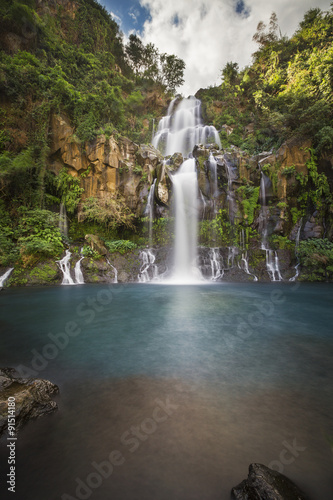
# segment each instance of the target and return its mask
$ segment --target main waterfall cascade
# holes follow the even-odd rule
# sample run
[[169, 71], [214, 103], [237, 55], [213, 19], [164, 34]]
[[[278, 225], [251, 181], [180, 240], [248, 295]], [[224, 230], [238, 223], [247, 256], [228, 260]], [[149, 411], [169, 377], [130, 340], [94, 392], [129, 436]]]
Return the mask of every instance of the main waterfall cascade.
[[[227, 189], [227, 202], [230, 224], [234, 226], [237, 213], [237, 206], [233, 184], [238, 178], [228, 154], [219, 155], [219, 161], [210, 150], [206, 164], [209, 181], [208, 192], [203, 192], [199, 189], [196, 159], [191, 156], [195, 146], [201, 144], [207, 147], [210, 143], [221, 149], [219, 135], [214, 126], [204, 126], [201, 116], [201, 101], [193, 97], [179, 101], [177, 98], [171, 101], [166, 115], [160, 121], [152, 141], [154, 147], [160, 150], [165, 157], [180, 152], [185, 160], [175, 173], [168, 173], [172, 183], [175, 224], [174, 263], [170, 278], [173, 283], [189, 283], [205, 279], [217, 281], [223, 278], [225, 270], [233, 269], [235, 256], [239, 256], [238, 268], [257, 281], [257, 276], [250, 272], [243, 230], [240, 234], [240, 247], [229, 247], [227, 268], [224, 266], [222, 256], [217, 247], [207, 248], [204, 256], [204, 248], [200, 252], [200, 259], [198, 259], [198, 245], [197, 238], [199, 214], [201, 218], [215, 216], [217, 212], [216, 201], [219, 194], [217, 165], [224, 165], [228, 182]], [[152, 183], [147, 201], [145, 215], [149, 217], [149, 249], [139, 252], [142, 263], [137, 281], [144, 282], [161, 280], [156, 261], [156, 252], [152, 247], [153, 238], [152, 231], [154, 198], [156, 179]], [[262, 247], [266, 252], [266, 262], [267, 270], [272, 281], [281, 279], [277, 254], [267, 247], [267, 222], [269, 214], [266, 199], [264, 180], [262, 175], [261, 197], [262, 201]]]
[[[204, 126], [201, 115], [201, 101], [193, 97], [179, 101], [175, 98], [170, 104], [166, 116], [160, 120], [157, 131], [153, 139], [153, 146], [161, 150], [165, 157], [179, 152], [186, 158], [176, 173], [170, 176], [173, 186], [175, 225], [174, 265], [171, 281], [182, 283], [194, 282], [203, 279], [197, 261], [197, 233], [199, 205], [198, 199], [200, 195], [204, 215], [206, 204], [204, 197], [198, 186], [198, 178], [195, 159], [191, 157], [194, 147], [198, 144], [216, 144], [220, 150], [221, 144], [218, 132], [213, 126]], [[209, 158], [209, 163], [211, 184], [210, 191], [213, 198], [218, 194], [216, 161], [212, 153]], [[147, 269], [154, 264], [150, 255], [147, 254], [148, 263], [143, 262], [143, 270], [140, 274], [140, 281], [146, 280]], [[217, 279], [221, 274], [219, 270], [215, 269], [213, 263], [212, 276]]]

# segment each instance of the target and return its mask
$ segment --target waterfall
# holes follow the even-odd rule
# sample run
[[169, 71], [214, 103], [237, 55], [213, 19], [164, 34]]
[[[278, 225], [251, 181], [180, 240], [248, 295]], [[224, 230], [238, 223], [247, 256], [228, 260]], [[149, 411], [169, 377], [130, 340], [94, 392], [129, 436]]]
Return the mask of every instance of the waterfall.
[[151, 249], [141, 250], [139, 255], [142, 261], [142, 264], [138, 276], [138, 282], [145, 283], [154, 280], [158, 280], [158, 268], [155, 262], [156, 258]]
[[253, 281], [258, 281], [258, 280], [257, 276], [250, 272], [249, 269], [248, 261], [247, 252], [245, 244], [245, 239], [244, 230], [243, 228], [240, 232], [240, 246], [242, 253], [241, 261], [243, 265], [243, 269], [245, 273], [253, 277]]
[[71, 276], [70, 271], [69, 263], [71, 255], [71, 252], [68, 250], [66, 250], [64, 258], [56, 262], [61, 270], [63, 274], [62, 286], [63, 285], [73, 285], [75, 284]]
[[228, 258], [227, 262], [228, 268], [230, 268], [234, 267], [234, 260], [237, 250], [235, 246], [231, 246], [233, 247], [228, 247]]
[[184, 157], [188, 157], [196, 144], [207, 144], [212, 142], [217, 144], [221, 150], [221, 142], [217, 130], [212, 126], [204, 126], [201, 117], [201, 101], [192, 96], [186, 99], [182, 99], [174, 111], [177, 99], [174, 99], [170, 104], [166, 116], [160, 120], [157, 131], [153, 139], [153, 146], [161, 150], [165, 157], [176, 152], [180, 152]]
[[270, 277], [271, 281], [282, 281], [282, 277], [279, 268], [279, 262], [277, 252], [267, 248], [265, 249], [266, 253], [266, 265], [267, 271]]
[[232, 185], [234, 180], [235, 180], [235, 176], [232, 167], [229, 162], [226, 155], [224, 155], [224, 163], [225, 165], [228, 182], [227, 195], [228, 206], [229, 216], [230, 223], [233, 224], [234, 222], [234, 218], [236, 211], [236, 205], [235, 196]]
[[180, 168], [172, 178], [175, 202], [175, 246], [174, 269], [174, 277], [177, 281], [188, 282], [198, 278], [199, 271], [196, 267], [197, 251], [197, 234], [198, 212], [198, 202], [197, 198], [198, 192], [198, 184], [196, 170], [195, 159], [191, 158], [184, 161]]
[[[75, 280], [76, 285], [77, 284], [84, 284], [84, 279], [83, 274], [81, 268], [81, 261], [83, 260], [84, 256], [83, 256], [76, 262], [74, 270]], [[82, 253], [82, 247], [81, 249], [81, 255]]]
[[218, 194], [217, 179], [217, 162], [214, 157], [212, 153], [210, 153], [208, 161], [209, 161], [209, 165], [211, 180], [211, 194], [214, 199]]
[[200, 199], [201, 197], [202, 209], [202, 214], [201, 219], [203, 220], [205, 218], [206, 208], [207, 205], [204, 197], [201, 190], [199, 188]]
[[[217, 130], [212, 126], [204, 126], [201, 116], [201, 101], [192, 96], [183, 100], [174, 99], [169, 106], [167, 115], [160, 120], [157, 131], [153, 140], [153, 145], [163, 151], [164, 156], [172, 155], [177, 152], [182, 154], [184, 158], [188, 158], [182, 164], [176, 173], [172, 175], [173, 190], [175, 213], [175, 240], [173, 281], [180, 282], [193, 282], [201, 278], [201, 274], [197, 266], [197, 235], [198, 213], [198, 184], [195, 159], [190, 156], [196, 144], [206, 144], [214, 142], [221, 148], [221, 144]], [[215, 170], [213, 193], [215, 195], [217, 191], [216, 159], [210, 155], [211, 168]], [[205, 201], [203, 207], [205, 211]]]
[[118, 283], [118, 272], [116, 268], [112, 265], [108, 259], [106, 259], [111, 268], [113, 269], [114, 273], [114, 279], [113, 283]]
[[149, 233], [149, 246], [152, 246], [152, 236], [153, 228], [154, 208], [154, 196], [155, 190], [156, 178], [155, 178], [150, 188], [150, 189], [147, 200], [147, 205], [144, 214], [149, 217], [148, 225]]
[[223, 265], [220, 260], [218, 253], [219, 248], [211, 248], [209, 254], [211, 265], [211, 279], [212, 281], [216, 281], [221, 278], [223, 277], [224, 273]]
[[68, 237], [68, 222], [65, 204], [61, 202], [60, 205], [59, 223], [59, 227], [60, 231], [63, 236]]
[[7, 280], [9, 276], [13, 270], [15, 268], [11, 268], [9, 269], [1, 276], [0, 277], [0, 289], [2, 289], [6, 280]]
[[300, 273], [299, 271], [299, 267], [300, 265], [298, 251], [299, 251], [299, 247], [300, 235], [302, 224], [302, 218], [301, 218], [297, 232], [295, 240], [295, 250], [296, 262], [297, 260], [295, 267], [295, 275], [291, 278], [288, 280], [292, 282], [296, 281], [296, 280]]
[[267, 242], [268, 234], [268, 230], [269, 208], [267, 205], [266, 186], [269, 180], [267, 176], [261, 171], [260, 191], [261, 209], [259, 226], [262, 237], [261, 249], [266, 251], [266, 268], [271, 281], [282, 281], [282, 276], [280, 272], [279, 265], [279, 261], [278, 257], [277, 252], [270, 249]]

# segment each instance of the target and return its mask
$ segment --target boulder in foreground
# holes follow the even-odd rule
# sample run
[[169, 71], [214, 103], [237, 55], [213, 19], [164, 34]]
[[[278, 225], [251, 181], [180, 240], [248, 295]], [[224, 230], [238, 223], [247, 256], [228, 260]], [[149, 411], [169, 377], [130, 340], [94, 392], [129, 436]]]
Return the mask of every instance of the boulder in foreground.
[[292, 481], [282, 474], [261, 464], [251, 464], [249, 467], [249, 471], [248, 478], [232, 489], [231, 494], [231, 498], [234, 500], [310, 500], [305, 495]]
[[25, 379], [16, 377], [16, 373], [14, 369], [10, 368], [2, 368], [0, 371], [0, 438], [7, 428], [8, 406], [8, 397], [15, 397], [15, 415], [16, 419], [15, 426], [17, 431], [28, 421], [52, 412], [58, 408], [56, 403], [50, 398], [59, 392], [58, 386], [46, 380], [38, 379]]

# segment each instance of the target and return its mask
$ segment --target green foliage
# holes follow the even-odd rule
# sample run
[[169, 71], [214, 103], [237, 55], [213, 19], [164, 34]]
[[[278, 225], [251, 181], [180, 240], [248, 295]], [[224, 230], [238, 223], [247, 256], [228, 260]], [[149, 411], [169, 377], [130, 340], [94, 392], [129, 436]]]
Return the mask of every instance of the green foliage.
[[61, 202], [65, 204], [67, 212], [73, 215], [80, 201], [82, 193], [84, 192], [84, 189], [80, 187], [80, 178], [71, 176], [66, 170], [67, 169], [62, 169], [59, 173], [54, 179], [55, 184], [59, 198], [60, 198]]
[[223, 82], [230, 85], [234, 85], [237, 81], [239, 67], [237, 63], [229, 62], [228, 62], [222, 70], [222, 76]]
[[20, 246], [20, 251], [21, 255], [33, 255], [37, 254], [46, 257], [58, 256], [64, 248], [63, 246], [62, 239], [58, 225], [59, 220], [58, 215], [46, 210], [37, 209], [33, 210], [27, 210], [24, 206], [21, 209], [22, 216], [17, 230], [18, 242]]
[[137, 248], [137, 244], [134, 243], [128, 240], [114, 240], [112, 241], [105, 241], [105, 245], [108, 249], [110, 253], [118, 252], [123, 255], [128, 252], [133, 250]]
[[300, 264], [305, 268], [302, 272], [304, 279], [315, 280], [322, 280], [333, 279], [333, 243], [326, 239], [311, 239], [300, 242], [299, 253]]
[[100, 259], [101, 255], [95, 250], [92, 249], [91, 246], [87, 245], [84, 245], [82, 248], [81, 253], [84, 257], [89, 258], [93, 258], [91, 259], [96, 260]]
[[254, 220], [255, 210], [259, 207], [258, 203], [260, 188], [261, 186], [255, 187], [248, 185], [240, 186], [237, 190], [238, 195], [240, 196], [243, 214], [243, 217], [248, 225], [252, 224]]
[[292, 166], [285, 167], [281, 170], [281, 174], [287, 177], [289, 177], [295, 174], [296, 172], [295, 166], [294, 165], [290, 165]]
[[272, 249], [279, 249], [283, 250], [288, 249], [286, 250], [294, 251], [295, 245], [295, 243], [287, 238], [283, 236], [274, 234], [270, 238], [270, 244]]
[[18, 253], [17, 248], [13, 239], [14, 235], [14, 231], [12, 227], [12, 223], [10, 215], [5, 208], [3, 200], [0, 200], [0, 266], [6, 266], [12, 263], [17, 259]]
[[158, 218], [153, 221], [153, 237], [155, 245], [164, 246], [169, 245], [172, 243], [174, 236], [173, 232], [174, 226], [174, 218]]
[[122, 226], [130, 228], [134, 228], [133, 223], [134, 216], [127, 206], [123, 197], [118, 193], [117, 195], [111, 196], [107, 199], [103, 199], [91, 197], [84, 200], [82, 204], [82, 220], [86, 220], [99, 223], [111, 229], [113, 229]]
[[333, 128], [330, 126], [325, 126], [316, 134], [315, 138], [317, 143], [316, 154], [329, 150], [333, 150]]
[[159, 54], [158, 50], [151, 42], [145, 46], [137, 35], [131, 33], [128, 43], [125, 48], [128, 57], [131, 65], [137, 76], [139, 75], [144, 79], [150, 80], [161, 83], [169, 91], [174, 93], [176, 88], [184, 83], [183, 75], [184, 75], [185, 64], [183, 60], [174, 55], [170, 55], [165, 53]]

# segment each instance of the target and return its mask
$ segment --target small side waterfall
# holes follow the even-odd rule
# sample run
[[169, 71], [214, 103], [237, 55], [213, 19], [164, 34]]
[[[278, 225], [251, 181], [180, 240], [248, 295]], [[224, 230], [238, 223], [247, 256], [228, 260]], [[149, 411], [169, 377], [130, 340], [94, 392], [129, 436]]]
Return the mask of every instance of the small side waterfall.
[[230, 246], [232, 247], [228, 247], [228, 257], [227, 262], [228, 268], [230, 268], [234, 267], [234, 260], [237, 253], [237, 250], [235, 246]]
[[225, 165], [228, 182], [227, 195], [229, 218], [231, 224], [234, 224], [234, 220], [236, 211], [236, 207], [235, 194], [232, 187], [233, 181], [235, 180], [235, 176], [231, 165], [226, 155], [224, 155], [224, 163]]
[[2, 289], [6, 280], [7, 280], [14, 268], [12, 268], [8, 269], [1, 277], [0, 275], [0, 289]]
[[61, 202], [60, 206], [59, 223], [59, 227], [60, 231], [63, 236], [68, 237], [68, 222], [65, 204]]
[[71, 276], [69, 263], [72, 253], [68, 250], [66, 250], [64, 258], [56, 262], [61, 270], [63, 274], [62, 286], [63, 285], [73, 285], [75, 284]]
[[159, 123], [157, 132], [153, 139], [153, 146], [161, 150], [165, 157], [176, 152], [182, 153], [184, 157], [188, 157], [196, 144], [205, 144], [215, 142], [221, 150], [221, 144], [218, 132], [213, 126], [204, 126], [201, 116], [201, 101], [192, 96], [188, 98], [181, 100], [174, 111], [176, 105], [178, 100], [174, 99], [170, 104], [166, 116], [161, 119]]
[[138, 276], [138, 282], [144, 283], [149, 282], [153, 280], [158, 280], [158, 267], [155, 263], [156, 258], [154, 254], [150, 248], [146, 250], [141, 250], [139, 255], [142, 261], [142, 264]]
[[113, 283], [118, 283], [118, 270], [112, 265], [108, 259], [106, 259], [108, 263], [114, 272], [114, 279]]
[[279, 261], [278, 257], [277, 252], [270, 249], [267, 242], [268, 236], [268, 229], [269, 209], [267, 205], [266, 186], [268, 179], [262, 171], [261, 175], [260, 190], [261, 209], [260, 220], [260, 224], [259, 224], [262, 237], [262, 242], [261, 247], [266, 253], [266, 268], [271, 281], [282, 281], [283, 279], [279, 267]]
[[282, 277], [279, 268], [279, 262], [277, 252], [266, 248], [266, 265], [267, 271], [270, 277], [271, 281], [282, 281]]
[[223, 262], [221, 262], [220, 257], [218, 253], [219, 248], [211, 248], [209, 254], [211, 265], [211, 274], [212, 272], [211, 279], [212, 281], [216, 281], [222, 278], [224, 274]]
[[299, 248], [300, 234], [302, 226], [302, 217], [300, 221], [299, 220], [299, 225], [296, 236], [295, 243], [295, 252], [296, 260], [295, 271], [295, 275], [291, 278], [288, 281], [295, 282], [300, 273], [299, 270], [300, 263], [299, 258]]
[[245, 271], [245, 273], [253, 277], [253, 281], [258, 281], [258, 277], [249, 271], [248, 259], [245, 241], [244, 229], [243, 228], [240, 232], [240, 237], [239, 235], [240, 241], [240, 246], [242, 254], [241, 260], [242, 264], [242, 268], [240, 265], [239, 267]]
[[174, 276], [175, 280], [183, 282], [190, 282], [199, 278], [200, 272], [196, 267], [197, 253], [197, 235], [198, 213], [198, 184], [196, 170], [195, 159], [191, 158], [185, 160], [177, 172], [172, 178], [175, 201], [175, 246], [174, 269]]
[[211, 183], [211, 194], [212, 198], [214, 198], [218, 195], [217, 174], [217, 162], [212, 153], [210, 153], [208, 161], [209, 162], [209, 166]]
[[[76, 285], [77, 284], [84, 284], [84, 279], [83, 274], [81, 268], [81, 261], [83, 260], [84, 256], [83, 256], [76, 262], [74, 270], [75, 280]], [[81, 252], [82, 254], [82, 250], [81, 248]]]
[[155, 178], [150, 188], [149, 194], [148, 195], [146, 208], [144, 214], [145, 215], [149, 218], [148, 221], [149, 244], [150, 248], [152, 245], [153, 228], [154, 210], [154, 196], [155, 190], [156, 178]]

